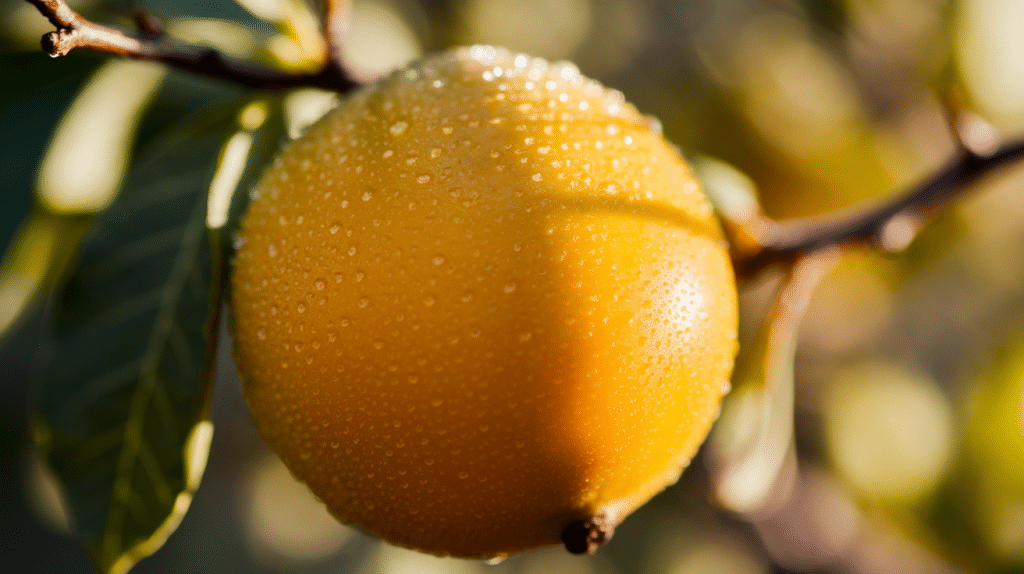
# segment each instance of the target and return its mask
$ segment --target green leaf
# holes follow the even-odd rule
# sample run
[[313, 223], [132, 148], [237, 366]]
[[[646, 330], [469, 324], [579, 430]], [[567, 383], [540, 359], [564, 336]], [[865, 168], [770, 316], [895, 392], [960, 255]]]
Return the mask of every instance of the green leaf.
[[[66, 492], [78, 533], [101, 572], [123, 572], [162, 544], [186, 511], [204, 468], [213, 426], [206, 420], [225, 266], [223, 231], [207, 227], [207, 204], [212, 181], [223, 179], [225, 170], [236, 170], [227, 194], [251, 183], [278, 145], [280, 131], [267, 129], [269, 112], [258, 125], [239, 128], [239, 104], [219, 107], [178, 123], [143, 149], [132, 167], [121, 194], [84, 239], [77, 260], [54, 308], [54, 321], [47, 339], [48, 355], [35, 401], [38, 411], [37, 438]], [[243, 131], [253, 142], [243, 155], [226, 153], [226, 143]]]
[[715, 492], [720, 505], [734, 512], [754, 514], [770, 507], [775, 488], [787, 464], [792, 463], [793, 451], [794, 381], [794, 363], [799, 326], [815, 289], [822, 278], [834, 268], [840, 256], [832, 251], [821, 251], [799, 259], [789, 271], [775, 298], [772, 307], [750, 345], [741, 350], [732, 379], [734, 390], [726, 399], [708, 445]]

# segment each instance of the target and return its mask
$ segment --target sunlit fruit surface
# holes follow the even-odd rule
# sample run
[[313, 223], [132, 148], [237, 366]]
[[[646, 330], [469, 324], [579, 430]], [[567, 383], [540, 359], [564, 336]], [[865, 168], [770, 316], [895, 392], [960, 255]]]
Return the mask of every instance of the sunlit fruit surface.
[[594, 518], [612, 526], [676, 478], [704, 439], [726, 393], [736, 347], [736, 291], [726, 246], [711, 208], [679, 152], [619, 94], [583, 77], [575, 68], [479, 45], [431, 57], [354, 94], [285, 149], [260, 183], [242, 228], [232, 279], [234, 350], [252, 415], [265, 439], [337, 517], [400, 545], [459, 557], [492, 557], [558, 542], [568, 523]]

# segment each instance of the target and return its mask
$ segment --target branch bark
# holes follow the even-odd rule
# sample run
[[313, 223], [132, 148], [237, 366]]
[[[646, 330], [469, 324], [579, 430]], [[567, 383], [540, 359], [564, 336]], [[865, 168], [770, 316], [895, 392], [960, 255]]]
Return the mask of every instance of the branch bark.
[[972, 184], [1001, 167], [1024, 160], [1024, 140], [1003, 145], [985, 156], [966, 149], [943, 170], [907, 192], [879, 205], [855, 207], [849, 211], [812, 218], [777, 221], [763, 219], [755, 223], [752, 229], [733, 230], [734, 244], [742, 246], [732, 254], [738, 276], [747, 277], [755, 275], [769, 265], [782, 262], [792, 262], [802, 255], [834, 246], [864, 244], [888, 251], [900, 251], [909, 244], [927, 219], [966, 192]]
[[229, 81], [252, 88], [271, 89], [302, 87], [314, 87], [341, 92], [349, 91], [359, 85], [343, 68], [330, 61], [318, 72], [307, 74], [292, 74], [267, 67], [233, 61], [224, 57], [216, 50], [172, 43], [163, 38], [152, 39], [135, 37], [114, 29], [91, 22], [70, 8], [64, 0], [28, 0], [58, 29], [42, 37], [42, 48], [53, 57], [62, 57], [78, 47], [134, 59], [159, 62], [179, 69], [205, 76]]

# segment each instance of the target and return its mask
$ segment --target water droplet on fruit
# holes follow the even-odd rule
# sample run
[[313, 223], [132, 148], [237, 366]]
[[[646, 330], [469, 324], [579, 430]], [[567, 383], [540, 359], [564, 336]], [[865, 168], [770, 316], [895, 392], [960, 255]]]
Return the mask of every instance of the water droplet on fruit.
[[388, 130], [395, 136], [399, 135], [405, 131], [409, 127], [408, 123], [403, 121], [399, 121], [392, 125]]

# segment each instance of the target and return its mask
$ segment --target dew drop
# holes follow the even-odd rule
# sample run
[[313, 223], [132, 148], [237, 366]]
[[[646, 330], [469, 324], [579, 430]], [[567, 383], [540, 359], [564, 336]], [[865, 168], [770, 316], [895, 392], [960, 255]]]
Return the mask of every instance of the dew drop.
[[540, 182], [542, 179], [542, 175], [539, 173], [537, 173], [532, 176], [532, 180], [536, 182]]
[[403, 121], [399, 121], [392, 125], [389, 130], [392, 134], [396, 136], [402, 134], [408, 127], [408, 123]]
[[304, 313], [306, 309], [306, 305], [302, 303], [298, 303], [297, 308], [298, 313]]
[[432, 261], [435, 266], [439, 266], [442, 265], [445, 261], [445, 257], [442, 255], [438, 255], [434, 257]]
[[442, 152], [439, 148], [433, 148], [430, 153], [430, 157], [435, 159], [440, 156]]
[[261, 328], [257, 332], [257, 337], [261, 340], [265, 340], [266, 338], [266, 334], [265, 330]]
[[372, 199], [372, 195], [369, 191], [362, 193], [362, 200], [364, 201], [368, 201]]
[[340, 225], [336, 224], [335, 224], [330, 227], [329, 231], [333, 236], [333, 234], [337, 234], [340, 230]]
[[370, 302], [368, 298], [364, 297], [359, 299], [358, 304], [359, 308], [365, 308], [369, 306]]
[[429, 175], [422, 175], [417, 177], [417, 179], [416, 179], [418, 183], [423, 184], [427, 183], [431, 180]]
[[515, 283], [510, 283], [505, 285], [503, 290], [506, 294], [510, 294], [512, 293], [516, 290], [517, 286]]
[[323, 290], [325, 287], [325, 281], [321, 279], [319, 279], [315, 282], [315, 286], [317, 290]]

